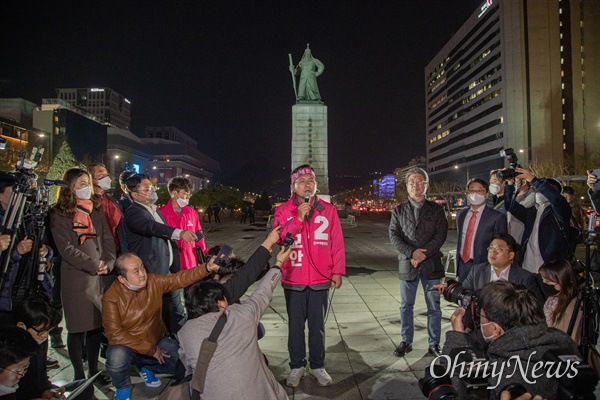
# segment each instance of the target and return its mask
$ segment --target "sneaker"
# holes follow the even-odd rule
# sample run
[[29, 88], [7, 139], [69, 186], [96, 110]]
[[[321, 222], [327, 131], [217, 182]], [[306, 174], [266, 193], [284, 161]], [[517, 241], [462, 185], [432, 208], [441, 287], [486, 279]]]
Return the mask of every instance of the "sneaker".
[[289, 375], [286, 380], [286, 386], [291, 387], [298, 387], [303, 377], [305, 376], [306, 372], [304, 367], [299, 367], [301, 368], [296, 368], [292, 369]]
[[314, 376], [317, 380], [320, 386], [330, 386], [332, 383], [332, 379], [329, 374], [328, 374], [324, 368], [319, 368], [315, 369], [310, 369], [310, 374]]
[[144, 383], [149, 387], [160, 387], [162, 383], [161, 380], [156, 377], [153, 372], [149, 370], [146, 368], [141, 368], [139, 371], [139, 375], [144, 379]]
[[58, 360], [48, 357], [47, 356], [46, 365], [47, 369], [50, 369], [59, 368], [59, 364]]
[[130, 396], [131, 388], [119, 388], [121, 389], [116, 389], [116, 392], [113, 398], [113, 400], [130, 400]]

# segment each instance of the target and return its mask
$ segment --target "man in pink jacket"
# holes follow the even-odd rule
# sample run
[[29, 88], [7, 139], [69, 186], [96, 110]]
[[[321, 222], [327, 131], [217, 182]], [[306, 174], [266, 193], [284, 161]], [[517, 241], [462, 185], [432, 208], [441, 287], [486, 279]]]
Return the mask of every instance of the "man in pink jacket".
[[316, 196], [317, 184], [314, 170], [308, 165], [302, 165], [292, 171], [291, 180], [292, 198], [275, 210], [273, 226], [281, 226], [280, 237], [280, 245], [288, 236], [293, 238], [292, 251], [289, 258], [282, 266], [282, 280], [286, 301], [288, 317], [288, 345], [291, 372], [286, 381], [288, 387], [297, 387], [306, 372], [305, 324], [308, 320], [309, 334], [309, 352], [310, 374], [314, 376], [322, 386], [329, 386], [333, 381], [325, 369], [325, 317], [330, 287], [336, 289], [342, 286], [342, 277], [345, 273], [345, 257], [343, 236], [336, 208]]
[[[184, 230], [189, 230], [195, 233], [202, 229], [199, 220], [198, 214], [193, 207], [188, 206], [192, 185], [188, 179], [181, 177], [174, 177], [168, 183], [168, 189], [171, 195], [171, 199], [167, 204], [160, 208], [160, 210], [167, 224], [172, 227]], [[180, 270], [186, 270], [194, 267], [199, 264], [198, 258], [196, 252], [196, 247], [200, 247], [205, 255], [208, 250], [203, 237], [195, 242], [189, 243], [181, 239], [176, 241], [180, 255]]]

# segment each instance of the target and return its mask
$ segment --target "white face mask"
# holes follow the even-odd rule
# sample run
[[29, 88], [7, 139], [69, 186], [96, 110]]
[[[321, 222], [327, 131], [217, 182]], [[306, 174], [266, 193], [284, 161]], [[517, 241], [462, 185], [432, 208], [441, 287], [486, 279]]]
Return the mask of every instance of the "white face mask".
[[99, 180], [98, 181], [98, 186], [103, 190], [110, 190], [111, 188], [112, 181], [109, 176], [105, 176], [105, 177]]
[[495, 337], [495, 334], [493, 334], [490, 336], [486, 336], [483, 331], [483, 327], [489, 325], [490, 325], [494, 322], [487, 322], [489, 323], [481, 324], [480, 323], [480, 328], [483, 338], [486, 342], [490, 342], [491, 339]]
[[39, 344], [37, 345], [40, 345], [47, 341], [49, 339], [47, 338], [41, 340], [37, 340], [35, 341]]
[[179, 198], [176, 200], [178, 205], [182, 208], [188, 205], [189, 204], [189, 200], [181, 199], [183, 198]]
[[147, 199], [149, 204], [153, 204], [158, 200], [158, 196], [156, 192], [152, 192], [147, 195]]
[[133, 291], [138, 291], [145, 287], [145, 284], [144, 286], [140, 286], [134, 285], [128, 282], [126, 278], [122, 278], [124, 279], [124, 283], [127, 288]]
[[543, 194], [538, 192], [538, 193], [535, 194], [535, 197], [536, 203], [541, 204], [548, 202], [548, 200]]
[[477, 206], [482, 204], [486, 201], [485, 196], [482, 195], [478, 193], [471, 193], [467, 196], [470, 204], [473, 205]]
[[501, 189], [501, 188], [499, 185], [495, 184], [490, 184], [489, 187], [489, 193], [492, 193], [490, 194], [495, 195], [499, 193]]
[[80, 189], [76, 189], [76, 194], [77, 198], [82, 200], [86, 200], [90, 199], [92, 192], [92, 188], [91, 186], [87, 186], [87, 187]]
[[7, 386], [0, 384], [0, 396], [2, 396], [10, 394], [15, 393], [19, 386], [18, 385], [18, 384], [12, 387]]

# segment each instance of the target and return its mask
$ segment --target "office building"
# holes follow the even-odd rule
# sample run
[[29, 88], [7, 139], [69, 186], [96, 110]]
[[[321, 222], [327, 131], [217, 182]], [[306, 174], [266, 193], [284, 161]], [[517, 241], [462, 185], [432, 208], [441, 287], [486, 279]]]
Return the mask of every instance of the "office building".
[[548, 160], [566, 166], [583, 160], [600, 147], [600, 82], [597, 78], [600, 73], [600, 2], [592, 0], [486, 0], [480, 6], [425, 68], [427, 164], [431, 179], [463, 182], [472, 177], [489, 178], [489, 170], [506, 166], [505, 159], [498, 156], [501, 149], [513, 148], [523, 166]]
[[131, 102], [126, 98], [120, 94], [109, 88], [60, 88], [56, 89], [57, 97], [75, 107], [81, 108], [98, 119], [101, 123], [128, 130], [130, 129], [131, 119]]

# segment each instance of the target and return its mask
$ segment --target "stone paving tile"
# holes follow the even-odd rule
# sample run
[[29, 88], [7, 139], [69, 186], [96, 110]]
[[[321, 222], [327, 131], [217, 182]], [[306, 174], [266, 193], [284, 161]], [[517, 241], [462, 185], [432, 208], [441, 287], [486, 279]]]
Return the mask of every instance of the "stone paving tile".
[[[420, 287], [415, 306], [415, 332], [412, 352], [401, 358], [393, 357], [393, 351], [400, 342], [399, 304], [400, 300], [396, 252], [389, 242], [388, 221], [361, 219], [357, 228], [344, 229], [346, 248], [348, 277], [344, 277], [342, 288], [335, 291], [326, 326], [326, 366], [335, 383], [330, 387], [320, 387], [312, 376], [305, 377], [298, 389], [286, 388], [290, 399], [327, 399], [350, 400], [373, 399], [424, 399], [417, 385], [417, 380], [434, 358], [427, 354], [426, 308]], [[283, 291], [280, 286], [275, 290], [271, 306], [261, 319], [266, 329], [266, 336], [258, 342], [269, 361], [269, 367], [279, 382], [285, 387], [285, 380], [289, 372], [289, 357], [287, 351], [287, 316]], [[227, 243], [233, 246], [238, 256], [247, 259], [261, 243], [267, 233], [264, 224], [242, 225], [236, 222], [225, 222], [219, 225], [205, 224], [204, 229], [209, 227], [207, 244]], [[66, 349], [52, 350], [49, 355], [60, 360], [61, 368], [48, 371], [52, 380], [65, 382], [71, 379], [73, 374]], [[131, 374], [134, 385], [132, 400], [155, 399], [169, 381], [168, 377], [162, 376], [163, 386], [157, 389], [147, 388], [133, 369]], [[442, 340], [450, 325], [449, 319], [456, 306], [442, 299]], [[96, 388], [96, 399], [112, 399], [114, 387]], [[451, 231], [442, 250], [444, 254], [456, 246], [456, 231]]]

